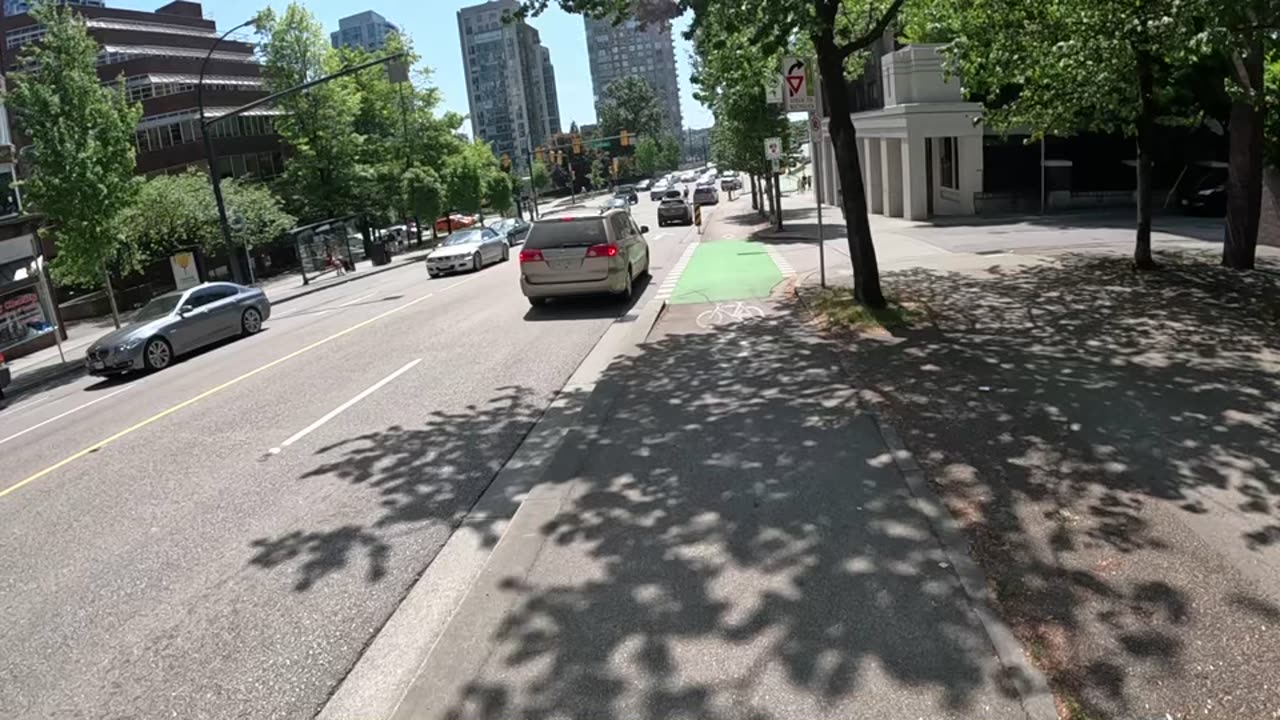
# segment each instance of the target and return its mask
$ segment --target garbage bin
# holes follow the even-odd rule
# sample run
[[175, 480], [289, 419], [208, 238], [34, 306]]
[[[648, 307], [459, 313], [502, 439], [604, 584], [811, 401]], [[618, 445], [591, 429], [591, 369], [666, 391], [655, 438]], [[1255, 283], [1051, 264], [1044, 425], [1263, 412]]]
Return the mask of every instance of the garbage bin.
[[379, 242], [370, 242], [367, 248], [367, 254], [374, 266], [381, 266], [390, 263], [390, 253], [385, 243]]

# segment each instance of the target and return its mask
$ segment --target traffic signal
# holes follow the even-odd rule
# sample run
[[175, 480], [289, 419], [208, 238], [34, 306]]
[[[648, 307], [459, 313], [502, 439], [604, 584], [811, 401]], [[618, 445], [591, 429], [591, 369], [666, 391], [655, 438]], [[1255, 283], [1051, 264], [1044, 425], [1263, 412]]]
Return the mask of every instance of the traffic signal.
[[582, 150], [581, 137], [575, 134], [572, 139], [572, 146], [573, 154], [577, 155], [581, 154]]
[[509, 171], [511, 168], [512, 162], [509, 154], [503, 153], [501, 160], [501, 166], [504, 171]]
[[630, 133], [625, 129], [620, 130], [620, 145], [625, 147], [630, 145]]
[[619, 158], [612, 158], [612, 174], [616, 177], [619, 173]]
[[543, 148], [539, 147], [535, 149], [534, 155], [536, 162], [544, 162], [544, 154]]

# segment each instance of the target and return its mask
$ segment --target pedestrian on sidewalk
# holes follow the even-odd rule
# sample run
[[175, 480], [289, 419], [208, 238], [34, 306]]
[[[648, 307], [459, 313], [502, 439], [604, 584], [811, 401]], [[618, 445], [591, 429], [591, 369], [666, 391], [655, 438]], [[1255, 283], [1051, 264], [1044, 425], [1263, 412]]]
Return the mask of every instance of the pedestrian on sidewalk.
[[326, 251], [326, 266], [333, 270], [336, 276], [343, 276], [346, 271], [345, 264], [338, 258], [336, 256], [331, 248]]

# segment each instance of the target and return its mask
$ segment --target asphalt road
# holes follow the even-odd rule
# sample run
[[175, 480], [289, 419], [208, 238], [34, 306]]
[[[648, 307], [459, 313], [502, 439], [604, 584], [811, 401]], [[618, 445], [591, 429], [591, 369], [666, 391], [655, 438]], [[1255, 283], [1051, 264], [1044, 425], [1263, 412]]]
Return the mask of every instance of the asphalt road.
[[[575, 301], [532, 312], [518, 289], [516, 261], [474, 273], [431, 280], [419, 264], [336, 287], [278, 307], [263, 333], [191, 356], [161, 373], [118, 382], [85, 378], [17, 400], [0, 415], [0, 718], [308, 718], [314, 715], [580, 361], [626, 308], [608, 300]], [[639, 303], [648, 302], [693, 236], [691, 228], [656, 228], [653, 203], [642, 198], [636, 220], [652, 227], [653, 277]]]

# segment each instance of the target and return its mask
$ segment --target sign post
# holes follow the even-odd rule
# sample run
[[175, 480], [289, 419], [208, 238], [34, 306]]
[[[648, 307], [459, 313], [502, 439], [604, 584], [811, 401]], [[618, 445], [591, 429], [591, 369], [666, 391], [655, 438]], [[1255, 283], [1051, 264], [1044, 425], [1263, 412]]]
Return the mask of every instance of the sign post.
[[821, 139], [822, 117], [817, 111], [810, 114], [809, 123], [809, 133], [811, 145], [815, 198], [817, 202], [817, 224], [820, 273], [820, 286], [825, 288], [825, 249], [822, 213], [822, 177], [821, 160], [822, 156]]

